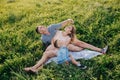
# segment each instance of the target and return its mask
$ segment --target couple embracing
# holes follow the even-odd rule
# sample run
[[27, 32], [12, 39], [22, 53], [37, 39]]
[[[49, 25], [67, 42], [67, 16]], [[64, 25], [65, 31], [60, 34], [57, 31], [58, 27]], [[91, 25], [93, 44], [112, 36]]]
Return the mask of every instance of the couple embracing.
[[[43, 45], [45, 48], [45, 50], [42, 57], [34, 66], [30, 67], [27, 67], [23, 69], [27, 72], [31, 72], [35, 73], [43, 66], [46, 61], [53, 57], [57, 57], [57, 62], [60, 63], [66, 62], [67, 63], [71, 61], [74, 64], [79, 68], [82, 69], [86, 69], [87, 67], [81, 64], [79, 63], [81, 62], [77, 62], [69, 52], [70, 51], [80, 51], [86, 48], [89, 49], [103, 53], [103, 54], [107, 52], [108, 46], [105, 46], [107, 47], [101, 49], [101, 48], [96, 47], [92, 45], [79, 40], [77, 38], [75, 35], [76, 30], [74, 24], [73, 26], [74, 22], [72, 19], [68, 19], [66, 20], [56, 24], [51, 24], [51, 25], [47, 27], [43, 26], [39, 26], [36, 28], [36, 32], [40, 34], [42, 34], [41, 39], [43, 43]], [[65, 29], [62, 31], [58, 29], [60, 29], [63, 28]]]

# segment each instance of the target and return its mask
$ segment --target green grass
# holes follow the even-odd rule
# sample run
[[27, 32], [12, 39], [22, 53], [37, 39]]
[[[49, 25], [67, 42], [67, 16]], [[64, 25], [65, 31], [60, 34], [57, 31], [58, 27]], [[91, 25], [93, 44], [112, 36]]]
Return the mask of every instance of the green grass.
[[[0, 0], [0, 80], [119, 80], [120, 76], [120, 21], [120, 1], [118, 0]], [[39, 35], [35, 32], [36, 26], [40, 25], [44, 25], [47, 26], [53, 23], [57, 23], [67, 19], [71, 18], [75, 21], [75, 25], [77, 29], [77, 37], [81, 40], [101, 48], [105, 46], [105, 45], [109, 45], [109, 49], [106, 55], [99, 56], [89, 60], [82, 60], [84, 59], [78, 60], [82, 63], [88, 66], [88, 70], [80, 70], [75, 66], [71, 64], [69, 66], [65, 64], [59, 65], [54, 64], [56, 63], [51, 63], [47, 65], [35, 75], [27, 73], [23, 71], [23, 68], [27, 66], [31, 66], [35, 64], [37, 60], [41, 58], [43, 52], [42, 47], [42, 43], [40, 40], [40, 35]]]

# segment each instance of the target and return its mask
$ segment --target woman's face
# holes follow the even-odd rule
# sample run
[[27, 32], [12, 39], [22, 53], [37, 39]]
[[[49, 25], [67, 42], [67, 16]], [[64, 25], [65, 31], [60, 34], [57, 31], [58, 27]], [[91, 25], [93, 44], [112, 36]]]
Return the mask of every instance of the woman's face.
[[72, 27], [73, 26], [67, 26], [69, 27], [65, 27], [65, 31], [69, 33], [71, 33]]

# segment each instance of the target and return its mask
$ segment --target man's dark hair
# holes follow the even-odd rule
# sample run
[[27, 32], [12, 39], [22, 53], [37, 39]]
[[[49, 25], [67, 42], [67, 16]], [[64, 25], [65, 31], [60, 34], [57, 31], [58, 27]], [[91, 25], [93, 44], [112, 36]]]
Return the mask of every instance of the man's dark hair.
[[37, 26], [36, 31], [38, 33], [39, 33], [38, 28]]

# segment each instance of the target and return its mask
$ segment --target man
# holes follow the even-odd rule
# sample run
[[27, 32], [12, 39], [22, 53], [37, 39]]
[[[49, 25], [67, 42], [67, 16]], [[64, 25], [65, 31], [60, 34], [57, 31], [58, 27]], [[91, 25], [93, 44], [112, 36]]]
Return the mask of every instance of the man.
[[[57, 30], [66, 26], [73, 24], [75, 22], [71, 19], [68, 19], [64, 21], [57, 24], [53, 24], [47, 27], [43, 26], [39, 26], [36, 28], [36, 32], [40, 34], [42, 34], [41, 39], [44, 45], [45, 49], [51, 44], [51, 41], [54, 36], [55, 35]], [[77, 38], [73, 41], [73, 45], [69, 46], [69, 49], [72, 51], [79, 51], [85, 48], [86, 48], [96, 51], [103, 53], [103, 54], [106, 53], [106, 52], [108, 48], [108, 46], [106, 46], [106, 47], [102, 49], [94, 46], [92, 45], [79, 40]], [[51, 49], [50, 47], [49, 49]]]

